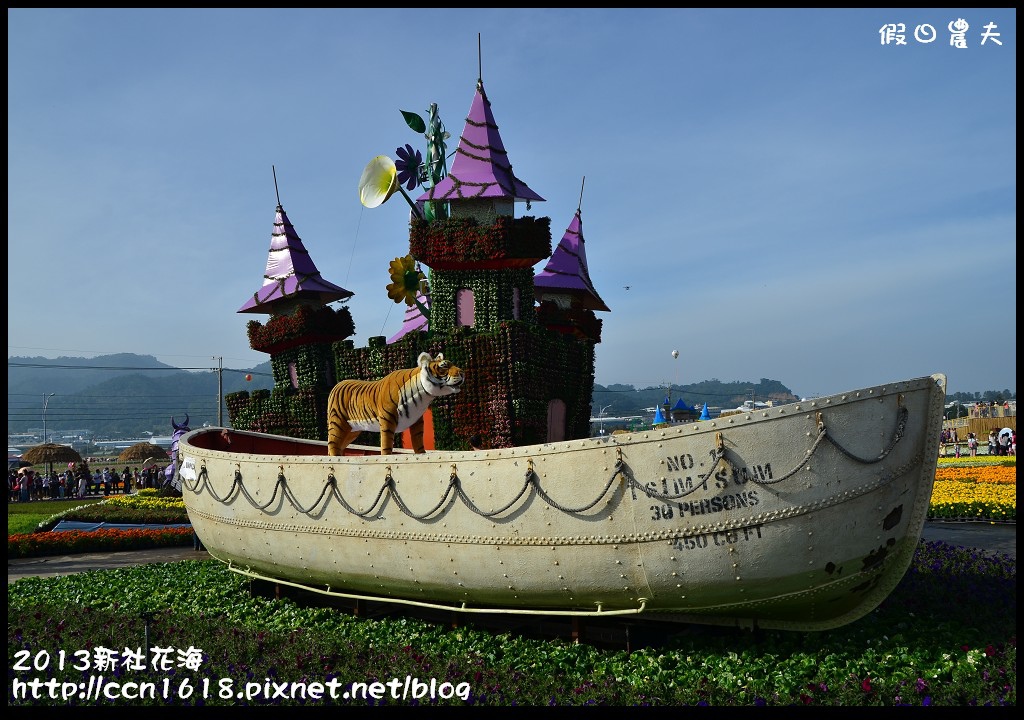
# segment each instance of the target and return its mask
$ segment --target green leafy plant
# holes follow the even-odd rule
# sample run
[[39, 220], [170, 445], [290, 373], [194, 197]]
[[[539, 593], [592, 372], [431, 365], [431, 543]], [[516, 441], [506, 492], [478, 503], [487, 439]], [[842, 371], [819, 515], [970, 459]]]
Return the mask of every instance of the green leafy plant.
[[[8, 654], [11, 679], [80, 683], [84, 675], [68, 663], [61, 669], [52, 661], [41, 669], [15, 670], [19, 657], [54, 658], [59, 650], [140, 648], [146, 637], [154, 646], [199, 649], [202, 662], [194, 669], [122, 671], [121, 681], [186, 684], [194, 690], [190, 697], [128, 699], [114, 695], [102, 705], [366, 705], [366, 700], [354, 697], [315, 701], [286, 698], [199, 696], [205, 680], [215, 689], [223, 679], [242, 685], [248, 680], [305, 683], [337, 679], [347, 691], [352, 683], [410, 677], [465, 687], [467, 695], [416, 699], [386, 696], [371, 703], [391, 705], [518, 706], [582, 705], [655, 706], [1014, 706], [1016, 702], [1016, 560], [937, 543], [922, 542], [903, 581], [878, 609], [855, 623], [826, 632], [805, 633], [659, 624], [659, 631], [636, 637], [631, 649], [568, 640], [569, 622], [546, 638], [531, 637], [528, 621], [519, 630], [494, 630], [470, 617], [454, 628], [447, 619], [433, 620], [405, 611], [373, 619], [358, 617], [322, 603], [253, 594], [249, 579], [212, 560], [158, 564], [45, 579], [27, 577], [8, 586]], [[9, 693], [9, 705], [95, 705], [78, 694], [50, 701]]]

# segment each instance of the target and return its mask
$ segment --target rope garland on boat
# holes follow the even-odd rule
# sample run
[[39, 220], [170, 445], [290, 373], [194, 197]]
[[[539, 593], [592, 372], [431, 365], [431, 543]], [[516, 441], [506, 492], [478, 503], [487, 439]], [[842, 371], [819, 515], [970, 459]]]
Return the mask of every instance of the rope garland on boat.
[[[592, 510], [606, 495], [618, 477], [622, 476], [628, 489], [637, 490], [649, 498], [665, 502], [676, 501], [706, 486], [708, 481], [723, 462], [732, 467], [728, 460], [722, 435], [717, 433], [715, 447], [710, 452], [713, 463], [707, 473], [699, 476], [694, 486], [677, 494], [661, 493], [635, 479], [620, 454], [613, 471], [602, 489], [591, 502], [575, 507], [563, 505], [550, 496], [541, 485], [541, 479], [534, 470], [533, 461], [529, 459], [522, 486], [511, 500], [498, 509], [487, 511], [479, 507], [464, 490], [455, 465], [451, 466], [449, 482], [438, 502], [426, 512], [416, 514], [403, 499], [392, 474], [392, 467], [387, 465], [385, 478], [372, 503], [365, 510], [359, 510], [348, 502], [339, 489], [337, 479], [332, 469], [315, 501], [308, 507], [303, 507], [293, 493], [281, 465], [270, 499], [261, 505], [246, 489], [240, 469], [236, 469], [232, 484], [222, 498], [213, 488], [204, 463], [192, 483], [179, 475], [182, 487], [198, 494], [204, 483], [215, 501], [226, 504], [241, 494], [256, 509], [263, 511], [275, 504], [279, 491], [299, 513], [311, 516], [327, 497], [333, 497], [351, 514], [365, 518], [379, 514], [386, 495], [393, 500], [402, 513], [415, 520], [425, 520], [437, 515], [458, 497], [472, 513], [488, 518], [502, 515], [518, 504], [531, 488], [550, 506], [568, 514], [581, 514]], [[865, 458], [853, 454], [829, 434], [822, 413], [817, 414], [818, 435], [802, 461], [785, 474], [777, 478], [750, 477], [750, 481], [762, 485], [775, 485], [791, 477], [804, 468], [822, 444], [827, 441], [847, 458], [860, 464], [874, 464], [885, 460], [905, 434], [909, 414], [900, 397], [895, 427], [887, 446], [877, 457]]]
[[[845, 448], [829, 434], [822, 413], [817, 413], [818, 435], [802, 461], [788, 472], [778, 478], [770, 479], [751, 476], [750, 482], [762, 485], [774, 485], [784, 481], [796, 474], [808, 464], [821, 444], [827, 441], [846, 457], [860, 464], [874, 464], [885, 460], [905, 434], [906, 427], [909, 417], [909, 411], [903, 406], [901, 394], [897, 412], [896, 425], [886, 448], [875, 458], [861, 458]], [[633, 477], [627, 477], [628, 486], [641, 491], [650, 498], [666, 502], [678, 500], [706, 486], [706, 482], [714, 472], [720, 462], [728, 463], [720, 433], [719, 442], [711, 452], [714, 463], [708, 473], [698, 476], [700, 481], [691, 488], [677, 494], [660, 493], [643, 485]]]
[[900, 394], [897, 415], [897, 423], [889, 444], [881, 454], [875, 458], [862, 458], [855, 455], [844, 448], [827, 433], [821, 413], [818, 414], [820, 433], [837, 449], [845, 456], [854, 461], [861, 464], [871, 464], [879, 462], [885, 459], [896, 445], [904, 436], [909, 415], [909, 411], [902, 404], [903, 398]]
[[205, 485], [214, 500], [224, 505], [240, 494], [256, 509], [264, 511], [276, 502], [279, 490], [297, 511], [308, 516], [314, 513], [329, 493], [349, 512], [360, 517], [368, 517], [378, 514], [385, 494], [391, 497], [399, 509], [412, 519], [424, 520], [436, 515], [457, 496], [473, 512], [483, 517], [493, 517], [501, 515], [517, 504], [532, 487], [542, 499], [554, 508], [570, 514], [579, 514], [592, 509], [605, 495], [619, 474], [623, 471], [624, 464], [620, 457], [614, 471], [597, 497], [591, 502], [579, 507], [570, 507], [560, 504], [548, 495], [540, 485], [540, 477], [533, 471], [532, 464], [525, 473], [523, 485], [512, 500], [496, 510], [486, 511], [477, 506], [465, 492], [458, 476], [453, 470], [448, 484], [440, 500], [428, 511], [417, 514], [410, 509], [400, 494], [389, 467], [384, 481], [370, 506], [364, 510], [357, 509], [348, 502], [339, 490], [336, 476], [331, 471], [318, 497], [309, 507], [302, 507], [290, 489], [283, 471], [279, 472], [272, 495], [266, 503], [261, 504], [249, 493], [244, 484], [240, 470], [235, 470], [232, 487], [221, 497], [212, 486], [205, 465], [201, 467], [195, 481], [190, 482], [182, 478], [183, 487], [198, 494], [201, 485]]

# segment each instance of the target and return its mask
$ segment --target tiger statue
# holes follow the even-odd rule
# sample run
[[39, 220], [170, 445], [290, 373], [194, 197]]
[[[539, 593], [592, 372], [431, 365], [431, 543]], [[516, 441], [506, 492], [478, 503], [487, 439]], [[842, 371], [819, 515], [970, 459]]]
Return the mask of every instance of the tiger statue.
[[417, 368], [397, 370], [376, 381], [344, 380], [335, 385], [328, 398], [328, 455], [341, 456], [346, 448], [362, 431], [380, 432], [381, 455], [392, 454], [395, 434], [410, 428], [414, 453], [424, 453], [424, 414], [434, 398], [459, 393], [464, 381], [463, 371], [449, 362], [440, 353], [434, 358], [425, 352], [419, 355]]

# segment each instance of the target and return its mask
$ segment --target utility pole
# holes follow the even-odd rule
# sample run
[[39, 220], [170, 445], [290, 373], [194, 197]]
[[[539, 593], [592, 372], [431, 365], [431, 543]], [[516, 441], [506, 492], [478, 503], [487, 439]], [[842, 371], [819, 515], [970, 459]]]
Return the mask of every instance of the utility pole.
[[604, 436], [604, 419], [606, 410], [612, 406], [612, 403], [601, 408], [599, 415], [600, 421], [600, 435]]
[[217, 396], [218, 418], [218, 426], [223, 427], [223, 356], [214, 356], [212, 357], [218, 361], [218, 366], [216, 370], [218, 374], [218, 392]]
[[51, 392], [49, 395], [44, 394], [43, 397], [42, 425], [43, 425], [43, 443], [45, 444], [47, 441], [46, 418], [47, 406], [50, 398], [56, 394]]

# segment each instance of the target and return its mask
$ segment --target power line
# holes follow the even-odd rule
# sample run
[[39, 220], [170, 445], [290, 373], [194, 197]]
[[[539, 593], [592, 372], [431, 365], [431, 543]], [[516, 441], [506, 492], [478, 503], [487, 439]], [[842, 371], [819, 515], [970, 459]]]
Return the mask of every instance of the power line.
[[117, 366], [72, 365], [39, 363], [21, 363], [8, 361], [8, 367], [85, 370], [111, 370], [134, 371], [161, 371], [165, 372], [186, 371], [221, 371], [272, 377], [272, 373], [261, 372], [250, 369], [244, 369], [209, 367], [151, 367]]

